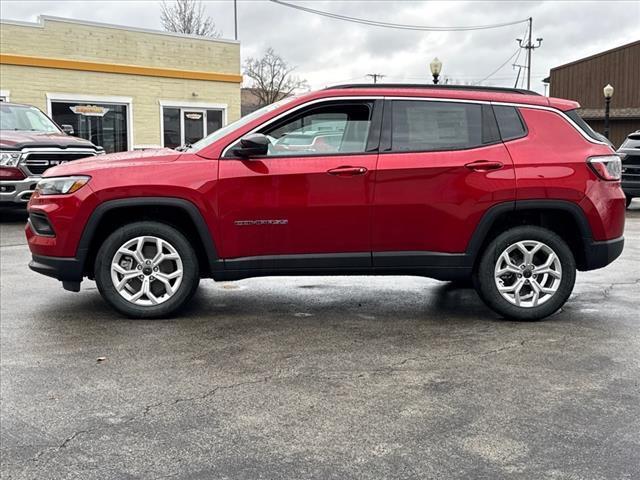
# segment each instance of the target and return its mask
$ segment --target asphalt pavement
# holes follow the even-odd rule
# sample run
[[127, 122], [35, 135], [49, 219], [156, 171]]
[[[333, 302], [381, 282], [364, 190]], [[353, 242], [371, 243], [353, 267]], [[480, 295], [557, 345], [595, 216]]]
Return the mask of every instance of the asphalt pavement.
[[473, 290], [438, 281], [411, 277], [335, 277], [265, 278], [219, 283], [204, 280], [197, 295], [180, 318], [156, 321], [122, 319], [102, 301], [93, 282], [84, 281], [81, 293], [65, 292], [57, 282], [28, 270], [29, 252], [24, 240], [22, 215], [1, 211], [0, 238], [0, 466], [2, 479], [391, 479], [640, 479], [640, 201], [636, 200], [627, 217], [625, 250], [621, 258], [603, 270], [578, 274], [575, 291], [562, 311], [543, 321], [526, 324], [503, 320], [484, 306]]

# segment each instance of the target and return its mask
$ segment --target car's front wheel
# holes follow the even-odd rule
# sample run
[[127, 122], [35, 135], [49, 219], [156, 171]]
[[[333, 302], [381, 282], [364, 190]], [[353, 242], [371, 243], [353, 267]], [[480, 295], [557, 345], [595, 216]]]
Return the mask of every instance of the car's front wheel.
[[554, 232], [544, 228], [533, 226], [522, 226], [513, 228], [501, 234], [490, 243], [483, 253], [474, 275], [474, 283], [479, 294], [488, 306], [505, 317], [517, 320], [539, 320], [552, 314], [562, 307], [572, 292], [576, 275], [576, 267], [575, 260], [566, 242]]
[[113, 232], [104, 242], [97, 253], [94, 269], [97, 286], [104, 299], [114, 308], [125, 315], [134, 318], [155, 318], [168, 316], [180, 309], [191, 297], [199, 284], [199, 269], [197, 256], [188, 240], [177, 230], [166, 224], [148, 221], [127, 224]]

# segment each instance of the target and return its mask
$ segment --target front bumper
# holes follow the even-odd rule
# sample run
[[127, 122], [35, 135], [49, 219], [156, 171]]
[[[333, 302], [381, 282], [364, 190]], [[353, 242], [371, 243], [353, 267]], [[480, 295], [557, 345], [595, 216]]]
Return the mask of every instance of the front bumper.
[[26, 206], [35, 189], [37, 183], [41, 177], [31, 176], [21, 180], [14, 180], [0, 181], [0, 206]]
[[623, 174], [621, 186], [623, 191], [627, 197], [640, 197], [640, 180], [636, 175], [633, 180], [625, 177], [625, 175]]
[[580, 270], [593, 270], [605, 267], [611, 263], [621, 255], [624, 247], [624, 237], [622, 236], [618, 238], [604, 241], [594, 241], [590, 239], [585, 242], [585, 263]]
[[36, 272], [56, 279], [62, 281], [64, 289], [72, 291], [79, 291], [81, 282], [83, 278], [83, 262], [77, 258], [57, 257], [52, 257], [37, 255], [32, 255], [32, 259], [29, 264], [29, 268]]

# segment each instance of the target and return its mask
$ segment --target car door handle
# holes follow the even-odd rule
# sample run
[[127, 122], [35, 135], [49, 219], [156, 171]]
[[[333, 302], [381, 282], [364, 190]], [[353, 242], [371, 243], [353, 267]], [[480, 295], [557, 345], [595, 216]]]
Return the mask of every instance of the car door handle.
[[498, 161], [478, 160], [464, 165], [465, 167], [471, 170], [480, 172], [484, 172], [499, 169], [503, 167], [503, 163]]
[[363, 175], [367, 172], [367, 168], [360, 166], [355, 167], [353, 166], [340, 166], [327, 171], [328, 174], [336, 176], [350, 176]]

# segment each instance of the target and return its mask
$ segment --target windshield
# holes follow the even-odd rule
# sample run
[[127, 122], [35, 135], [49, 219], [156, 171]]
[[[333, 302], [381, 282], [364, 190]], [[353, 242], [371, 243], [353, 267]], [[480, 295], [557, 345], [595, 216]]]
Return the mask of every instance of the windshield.
[[28, 106], [0, 104], [0, 130], [27, 131], [34, 131], [48, 133], [60, 133], [59, 128], [45, 115], [37, 108]]
[[224, 127], [219, 129], [198, 141], [189, 147], [189, 151], [194, 152], [206, 147], [235, 130], [251, 122], [265, 113], [275, 110], [283, 105], [292, 101], [298, 97], [291, 96], [269, 105], [263, 107], [243, 117], [236, 121], [231, 123]]

